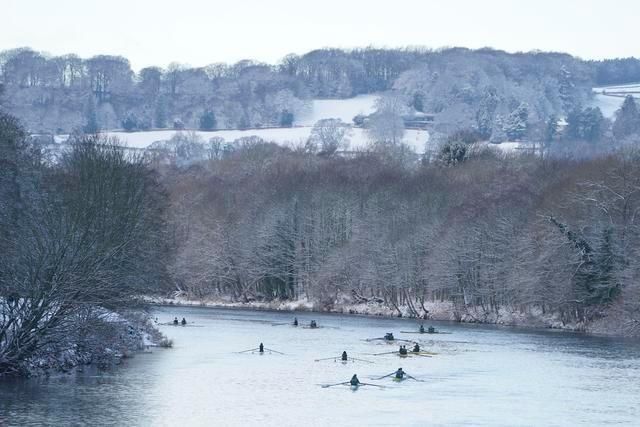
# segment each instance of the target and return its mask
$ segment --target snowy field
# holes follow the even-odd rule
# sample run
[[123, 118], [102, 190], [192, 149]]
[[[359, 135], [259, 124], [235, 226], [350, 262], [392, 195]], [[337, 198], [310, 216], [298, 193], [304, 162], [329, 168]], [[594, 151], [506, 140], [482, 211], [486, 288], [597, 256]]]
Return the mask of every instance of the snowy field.
[[[227, 142], [231, 142], [242, 137], [257, 136], [265, 140], [292, 147], [304, 145], [310, 135], [312, 126], [303, 127], [262, 129], [238, 130], [224, 130], [207, 132], [203, 131], [194, 131], [205, 140], [215, 137], [221, 137]], [[172, 130], [137, 132], [130, 133], [124, 132], [108, 132], [108, 135], [116, 137], [129, 147], [140, 148], [146, 148], [154, 142], [170, 139], [178, 131]], [[417, 152], [422, 153], [425, 149], [425, 144], [428, 139], [428, 132], [424, 130], [407, 130], [405, 133], [404, 142]], [[365, 149], [369, 143], [367, 133], [361, 128], [353, 128], [351, 135], [348, 150]]]
[[359, 114], [368, 115], [375, 111], [375, 103], [379, 95], [362, 95], [347, 99], [319, 99], [313, 100], [311, 111], [295, 120], [294, 125], [305, 126], [312, 126], [320, 119], [332, 118], [341, 119], [343, 122], [351, 124], [354, 117]]
[[617, 85], [613, 86], [595, 87], [593, 88], [594, 96], [591, 102], [591, 106], [598, 107], [600, 108], [604, 116], [608, 118], [613, 118], [616, 112], [620, 107], [624, 100], [624, 94], [630, 94], [637, 99], [640, 99], [640, 83], [633, 83], [635, 84]]
[[[359, 114], [371, 114], [374, 110], [374, 105], [378, 95], [364, 95], [348, 99], [314, 100], [310, 111], [299, 118], [292, 128], [278, 128], [239, 130], [194, 131], [206, 141], [214, 137], [223, 138], [227, 143], [243, 137], [257, 136], [265, 140], [279, 144], [294, 147], [304, 145], [311, 133], [312, 127], [318, 120], [330, 118], [337, 118], [351, 125], [353, 117]], [[174, 130], [156, 130], [154, 131], [132, 132], [113, 131], [106, 133], [110, 136], [116, 137], [129, 147], [138, 148], [145, 148], [157, 141], [164, 141], [169, 139], [178, 132]], [[428, 132], [424, 130], [407, 130], [403, 141], [418, 153], [423, 153], [429, 136]], [[370, 142], [365, 131], [359, 128], [353, 128], [349, 140], [348, 150], [354, 150], [366, 148]], [[66, 138], [56, 138], [59, 143]]]

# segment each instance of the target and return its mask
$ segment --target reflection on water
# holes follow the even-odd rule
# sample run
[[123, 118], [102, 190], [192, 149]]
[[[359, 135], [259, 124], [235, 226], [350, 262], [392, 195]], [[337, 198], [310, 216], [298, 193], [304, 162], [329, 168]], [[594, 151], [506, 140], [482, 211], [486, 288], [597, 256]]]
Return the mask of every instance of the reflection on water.
[[[308, 426], [343, 425], [599, 425], [607, 423], [637, 425], [640, 414], [640, 345], [637, 341], [590, 337], [577, 334], [443, 323], [436, 326], [453, 334], [432, 335], [400, 334], [401, 330], [417, 329], [416, 321], [298, 313], [301, 326], [316, 318], [321, 328], [312, 330], [281, 323], [291, 321], [292, 314], [198, 308], [166, 308], [154, 311], [160, 322], [185, 317], [193, 326], [160, 326], [175, 343], [173, 350], [158, 350], [124, 361], [120, 367], [104, 372], [89, 368], [77, 374], [40, 379], [0, 381], [0, 425], [117, 426], [304, 425]], [[365, 339], [380, 336], [391, 331], [397, 338], [418, 339], [425, 350], [439, 353], [433, 357], [400, 358], [394, 355], [370, 356], [375, 353], [395, 350], [397, 346], [380, 341], [366, 343]], [[384, 389], [362, 387], [355, 392], [346, 387], [322, 388], [318, 385], [346, 381], [356, 372], [361, 381], [386, 385]], [[387, 374], [400, 367], [425, 382], [376, 380], [370, 378]], [[338, 356], [344, 350], [353, 356], [374, 361], [375, 365], [359, 362], [345, 364], [331, 360], [314, 362], [318, 358]], [[286, 354], [237, 353], [260, 344]]]

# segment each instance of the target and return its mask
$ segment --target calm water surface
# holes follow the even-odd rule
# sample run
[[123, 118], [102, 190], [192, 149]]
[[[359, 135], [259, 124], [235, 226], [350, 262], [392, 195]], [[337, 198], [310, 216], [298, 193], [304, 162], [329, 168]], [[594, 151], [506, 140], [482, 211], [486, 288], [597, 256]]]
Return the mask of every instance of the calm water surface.
[[[640, 425], [640, 342], [600, 338], [567, 333], [439, 323], [433, 325], [452, 334], [431, 335], [401, 334], [418, 328], [416, 321], [310, 314], [297, 314], [302, 326], [314, 318], [322, 328], [315, 330], [272, 324], [291, 321], [293, 314], [198, 308], [165, 308], [153, 311], [161, 323], [184, 317], [193, 324], [187, 327], [161, 326], [162, 331], [175, 341], [173, 350], [154, 349], [151, 354], [140, 354], [113, 370], [17, 381], [0, 382], [0, 425], [112, 426], [264, 426], [463, 425], [546, 426], [591, 425]], [[432, 358], [416, 357], [401, 359], [396, 355], [372, 356], [368, 354], [395, 350], [397, 346], [380, 342], [365, 342], [365, 338], [381, 336], [388, 331], [399, 337], [419, 340], [425, 349], [439, 353]], [[345, 382], [356, 372], [362, 382], [381, 384], [386, 388], [363, 387], [356, 391], [346, 387], [321, 388], [319, 384]], [[423, 382], [407, 381], [398, 383], [388, 380], [375, 381], [370, 378], [384, 375], [400, 367]], [[313, 361], [318, 358], [337, 356], [344, 350], [354, 356], [376, 363]], [[260, 342], [285, 354], [234, 353], [256, 347]]]

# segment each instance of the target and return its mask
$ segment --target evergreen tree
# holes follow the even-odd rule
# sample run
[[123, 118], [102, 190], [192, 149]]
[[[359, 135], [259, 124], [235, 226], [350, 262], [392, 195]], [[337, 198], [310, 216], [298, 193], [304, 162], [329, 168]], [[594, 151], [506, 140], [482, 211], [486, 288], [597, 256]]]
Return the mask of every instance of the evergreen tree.
[[499, 101], [495, 88], [488, 88], [480, 102], [478, 110], [476, 113], [476, 127], [482, 138], [489, 138], [492, 134], [492, 128], [494, 119], [494, 115]]
[[558, 119], [554, 114], [547, 119], [545, 123], [545, 127], [544, 136], [543, 136], [545, 144], [547, 147], [552, 144], [555, 138], [558, 133]]
[[616, 137], [623, 138], [640, 131], [640, 112], [639, 112], [634, 98], [629, 94], [625, 99], [620, 109], [616, 113], [616, 119], [613, 126], [613, 132]]
[[83, 127], [83, 131], [88, 134], [94, 134], [98, 133], [100, 129], [98, 121], [96, 105], [95, 106], [95, 101], [92, 97], [88, 102], [85, 117], [85, 124]]
[[598, 107], [593, 108], [589, 107], [584, 110], [582, 116], [582, 130], [584, 139], [589, 142], [596, 142], [600, 140], [604, 131], [605, 121], [604, 117], [601, 111]]
[[501, 115], [497, 115], [494, 120], [492, 127], [492, 132], [490, 138], [490, 142], [496, 144], [502, 143], [507, 140], [507, 136], [504, 130], [504, 123]]
[[412, 104], [413, 108], [417, 111], [422, 112], [424, 112], [424, 94], [421, 92], [415, 92], [413, 97]]
[[521, 140], [526, 136], [528, 124], [528, 107], [526, 103], [521, 103], [508, 117], [505, 124], [505, 130], [507, 137], [511, 140]]
[[595, 303], [609, 303], [619, 294], [620, 288], [614, 275], [615, 270], [616, 258], [613, 247], [612, 236], [613, 233], [611, 227], [608, 227], [603, 230], [602, 237], [595, 259], [597, 278], [596, 284], [592, 290], [592, 297]]
[[468, 148], [467, 144], [460, 142], [447, 142], [441, 149], [437, 159], [440, 164], [447, 166], [454, 166], [462, 162], [466, 159]]
[[160, 128], [166, 128], [167, 124], [167, 113], [166, 102], [161, 97], [156, 103], [154, 114], [154, 119], [155, 127]]
[[567, 112], [573, 110], [576, 103], [575, 100], [575, 84], [571, 72], [563, 65], [560, 70], [560, 75], [558, 80], [559, 88], [559, 96], [562, 102], [564, 111]]
[[138, 127], [138, 120], [134, 114], [130, 112], [125, 118], [122, 122], [122, 127], [125, 131], [130, 132], [135, 131]]
[[292, 127], [294, 119], [294, 114], [289, 111], [285, 109], [281, 112], [280, 119], [280, 126], [283, 127]]
[[200, 117], [200, 121], [199, 126], [200, 130], [209, 131], [216, 129], [216, 120], [214, 112], [210, 110], [206, 110]]
[[605, 121], [603, 114], [599, 108], [589, 107], [583, 110], [579, 109], [574, 109], [568, 114], [567, 119], [566, 138], [572, 140], [581, 140], [591, 142], [596, 142], [600, 140], [604, 131]]

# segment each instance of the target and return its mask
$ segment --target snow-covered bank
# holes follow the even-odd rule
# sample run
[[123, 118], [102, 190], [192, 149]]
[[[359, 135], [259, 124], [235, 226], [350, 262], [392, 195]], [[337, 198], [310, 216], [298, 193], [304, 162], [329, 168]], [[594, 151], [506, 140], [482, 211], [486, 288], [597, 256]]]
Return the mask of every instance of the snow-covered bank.
[[22, 374], [29, 377], [49, 375], [61, 372], [69, 372], [82, 366], [91, 365], [101, 369], [117, 365], [125, 358], [131, 357], [149, 347], [167, 346], [168, 340], [155, 328], [146, 315], [136, 313], [130, 314], [125, 317], [116, 313], [109, 312], [102, 316], [99, 322], [94, 323], [93, 330], [88, 331], [86, 339], [81, 342], [70, 341], [63, 344], [66, 349], [60, 350], [59, 345], [43, 351], [29, 360], [25, 361]]
[[541, 310], [533, 309], [526, 313], [502, 308], [497, 312], [485, 313], [478, 310], [468, 309], [463, 313], [450, 302], [427, 302], [423, 304], [425, 311], [416, 316], [408, 306], [399, 306], [397, 310], [379, 302], [372, 301], [365, 303], [359, 303], [348, 301], [334, 304], [331, 308], [321, 307], [317, 304], [306, 299], [291, 301], [262, 301], [240, 302], [222, 298], [211, 298], [199, 300], [181, 296], [171, 298], [151, 297], [147, 298], [148, 303], [166, 306], [191, 306], [217, 308], [230, 308], [251, 310], [319, 312], [385, 317], [421, 318], [426, 320], [445, 321], [454, 321], [464, 323], [473, 323], [523, 327], [558, 329], [569, 331], [591, 332], [606, 335], [621, 335], [617, 333], [608, 334], [600, 328], [596, 329], [582, 323], [563, 323], [558, 316], [542, 313]]

